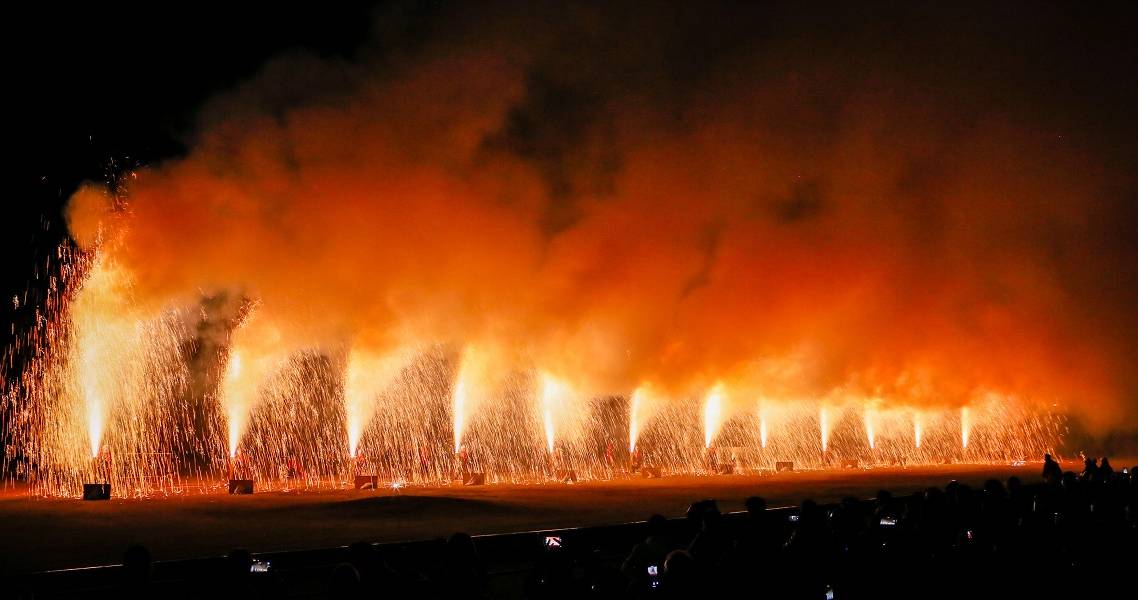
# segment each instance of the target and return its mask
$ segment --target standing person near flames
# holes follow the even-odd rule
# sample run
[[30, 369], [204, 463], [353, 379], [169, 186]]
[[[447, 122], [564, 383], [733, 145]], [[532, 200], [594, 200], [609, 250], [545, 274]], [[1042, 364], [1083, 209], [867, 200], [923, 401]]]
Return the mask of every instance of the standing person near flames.
[[1060, 483], [1062, 476], [1062, 469], [1058, 463], [1053, 459], [1051, 454], [1047, 453], [1044, 457], [1044, 464], [1042, 473], [1042, 477], [1045, 483], [1052, 485]]
[[1080, 476], [1080, 480], [1088, 482], [1098, 480], [1098, 470], [1097, 459], [1093, 457], [1086, 457], [1084, 463], [1084, 469]]

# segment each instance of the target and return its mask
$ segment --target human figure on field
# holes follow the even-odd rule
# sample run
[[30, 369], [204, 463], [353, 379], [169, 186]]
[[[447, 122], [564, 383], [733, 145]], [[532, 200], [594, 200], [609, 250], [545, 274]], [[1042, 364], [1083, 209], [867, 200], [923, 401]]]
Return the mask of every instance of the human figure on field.
[[1059, 484], [1062, 478], [1062, 469], [1057, 461], [1056, 462], [1048, 452], [1044, 457], [1044, 462], [1042, 474], [1042, 478], [1044, 482], [1050, 485], [1055, 485]]

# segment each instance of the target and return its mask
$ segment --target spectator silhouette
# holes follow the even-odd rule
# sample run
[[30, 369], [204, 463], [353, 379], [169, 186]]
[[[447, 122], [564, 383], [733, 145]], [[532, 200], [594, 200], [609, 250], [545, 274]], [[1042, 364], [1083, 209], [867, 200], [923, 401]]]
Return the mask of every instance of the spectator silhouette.
[[486, 585], [486, 573], [471, 536], [460, 532], [451, 535], [446, 542], [442, 564], [442, 586], [448, 597], [476, 598], [484, 596]]
[[1062, 470], [1059, 464], [1052, 457], [1049, 453], [1044, 455], [1044, 462], [1042, 474], [1042, 478], [1044, 482], [1050, 485], [1058, 485], [1062, 478]]
[[122, 566], [123, 586], [127, 598], [144, 598], [150, 595], [149, 591], [151, 575], [151, 555], [145, 547], [138, 545], [130, 546], [124, 553]]
[[1098, 480], [1098, 467], [1096, 463], [1096, 459], [1092, 457], [1086, 457], [1084, 464], [1084, 469], [1080, 476], [1081, 481], [1094, 481]]
[[700, 518], [700, 529], [688, 547], [687, 552], [696, 562], [697, 569], [705, 580], [705, 592], [713, 594], [730, 591], [724, 588], [729, 585], [729, 568], [733, 543], [723, 524], [723, 517], [714, 503], [702, 511]]
[[361, 578], [359, 572], [351, 564], [345, 563], [341, 563], [334, 568], [331, 578], [330, 593], [330, 598], [340, 600], [345, 600], [355, 598], [361, 598], [363, 595], [363, 589], [361, 585]]
[[[386, 562], [378, 547], [374, 544], [366, 542], [356, 542], [349, 546], [349, 563], [354, 566], [359, 575], [361, 586], [366, 589], [373, 590], [381, 589], [386, 590], [391, 589], [396, 580], [396, 574]], [[402, 590], [396, 590], [397, 594]]]
[[249, 597], [253, 589], [250, 578], [250, 570], [253, 561], [250, 552], [239, 549], [233, 551], [227, 556], [223, 565], [222, 588], [221, 597], [225, 598], [242, 599]]
[[647, 572], [650, 565], [661, 569], [669, 552], [675, 549], [673, 542], [667, 537], [667, 518], [657, 514], [651, 516], [647, 522], [647, 535], [643, 541], [635, 545], [629, 555], [622, 564], [621, 571], [633, 586], [640, 587], [645, 586], [650, 579]]
[[685, 550], [675, 550], [668, 554], [664, 562], [662, 587], [667, 598], [680, 598], [689, 599], [695, 596], [700, 580], [699, 573], [695, 559]]
[[1114, 471], [1107, 457], [1103, 457], [1098, 468], [1098, 478], [1100, 481], [1107, 482], [1112, 479], [1114, 475]]

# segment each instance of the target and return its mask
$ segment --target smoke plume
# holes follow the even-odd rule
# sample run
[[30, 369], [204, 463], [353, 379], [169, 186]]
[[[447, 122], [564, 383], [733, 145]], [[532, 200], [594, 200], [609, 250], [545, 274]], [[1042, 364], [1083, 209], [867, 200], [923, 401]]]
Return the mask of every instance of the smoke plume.
[[1138, 416], [1138, 247], [1133, 122], [1085, 97], [1108, 73], [1077, 74], [1064, 57], [1034, 53], [1059, 33], [1046, 31], [1017, 46], [1011, 17], [972, 20], [1012, 26], [1008, 37], [958, 22], [957, 16], [891, 8], [875, 16], [841, 11], [815, 15], [786, 8], [670, 7], [645, 15], [632, 3], [605, 8], [544, 4], [511, 12], [502, 6], [376, 15], [375, 40], [350, 61], [295, 54], [267, 63], [258, 76], [208, 103], [187, 155], [137, 172], [122, 206], [92, 188], [78, 192], [68, 218], [75, 240], [90, 244], [104, 230], [105, 250], [134, 277], [136, 295], [154, 309], [222, 296], [256, 299], [258, 322], [274, 329], [273, 352], [357, 348], [377, 358], [430, 344], [475, 348], [507, 371], [529, 364], [591, 394], [625, 394], [645, 384], [664, 395], [702, 394], [722, 382], [728, 402], [851, 394], [904, 405], [955, 406], [992, 392], [1073, 411], [1098, 428], [1123, 426]]

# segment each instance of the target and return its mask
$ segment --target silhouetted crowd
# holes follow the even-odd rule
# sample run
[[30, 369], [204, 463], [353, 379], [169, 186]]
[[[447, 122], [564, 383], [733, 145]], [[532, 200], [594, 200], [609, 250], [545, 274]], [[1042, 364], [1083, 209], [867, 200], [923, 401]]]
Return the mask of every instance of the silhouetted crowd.
[[[695, 535], [681, 540], [668, 535], [659, 516], [649, 520], [649, 536], [633, 549], [621, 571], [630, 582], [629, 594], [640, 597], [691, 598], [708, 594], [736, 595], [740, 590], [755, 598], [849, 599], [872, 598], [1088, 598], [1137, 597], [1134, 572], [1138, 564], [1138, 480], [1131, 469], [1115, 474], [1108, 460], [1087, 459], [1083, 473], [1065, 472], [1047, 455], [1043, 473], [1045, 483], [1027, 486], [1014, 476], [1005, 483], [989, 479], [980, 490], [957, 482], [900, 498], [882, 491], [870, 502], [850, 498], [825, 509], [808, 500], [790, 515], [767, 510], [763, 498], [749, 498], [744, 521], [727, 525], [713, 500], [693, 504], [687, 516], [700, 524]], [[651, 565], [660, 565], [657, 578], [649, 574]]]

